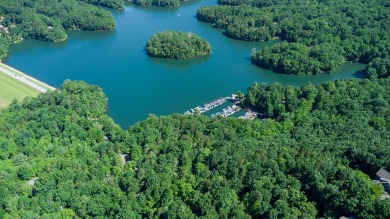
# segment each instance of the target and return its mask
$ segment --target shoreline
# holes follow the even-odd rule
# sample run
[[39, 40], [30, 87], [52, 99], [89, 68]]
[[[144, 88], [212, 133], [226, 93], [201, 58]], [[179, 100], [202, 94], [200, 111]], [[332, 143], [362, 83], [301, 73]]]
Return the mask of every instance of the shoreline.
[[49, 90], [53, 91], [57, 89], [56, 88], [49, 85], [18, 70], [1, 62], [0, 63], [0, 73], [6, 74], [7, 75], [37, 90], [43, 93], [47, 92]]

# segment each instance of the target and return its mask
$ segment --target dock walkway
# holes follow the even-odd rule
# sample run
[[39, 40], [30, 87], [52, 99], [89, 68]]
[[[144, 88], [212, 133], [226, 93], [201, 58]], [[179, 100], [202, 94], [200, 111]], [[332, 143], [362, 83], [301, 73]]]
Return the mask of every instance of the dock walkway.
[[185, 112], [185, 114], [193, 114], [198, 111], [200, 113], [204, 113], [214, 108], [223, 104], [227, 99], [228, 98], [224, 98], [220, 97], [220, 98], [215, 99], [204, 104], [203, 107], [199, 106], [198, 106], [194, 108], [189, 111]]

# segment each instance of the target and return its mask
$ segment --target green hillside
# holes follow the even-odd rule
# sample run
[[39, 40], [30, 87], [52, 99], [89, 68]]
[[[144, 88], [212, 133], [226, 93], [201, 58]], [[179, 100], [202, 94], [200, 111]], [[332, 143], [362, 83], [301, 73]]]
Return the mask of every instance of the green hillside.
[[160, 117], [150, 116], [144, 121], [123, 130], [106, 115], [106, 99], [100, 88], [80, 82], [65, 82], [59, 92], [50, 92], [12, 104], [0, 113], [0, 217], [7, 218], [191, 218], [199, 217], [212, 218], [293, 218], [338, 217], [342, 215], [355, 215], [361, 218], [390, 218], [390, 200], [379, 200], [384, 188], [371, 182], [371, 178], [380, 167], [390, 168], [389, 101], [389, 79], [372, 80], [342, 80], [317, 86], [309, 85], [299, 88], [286, 87], [279, 85], [268, 86], [255, 84], [247, 91], [246, 102], [262, 111], [270, 119], [250, 121], [232, 118], [175, 115]]

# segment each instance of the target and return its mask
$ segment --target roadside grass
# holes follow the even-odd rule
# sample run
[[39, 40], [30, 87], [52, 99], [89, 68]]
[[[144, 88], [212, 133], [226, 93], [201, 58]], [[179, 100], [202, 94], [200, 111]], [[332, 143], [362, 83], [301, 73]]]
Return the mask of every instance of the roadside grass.
[[14, 99], [21, 100], [28, 96], [34, 97], [41, 93], [37, 90], [3, 73], [0, 73], [0, 108], [4, 108], [8, 106], [13, 100]]
[[15, 74], [25, 78], [27, 80], [37, 85], [47, 89], [48, 90], [55, 90], [55, 88], [31, 77], [30, 76], [23, 73], [6, 65], [2, 63], [0, 63], [1, 66], [11, 72]]

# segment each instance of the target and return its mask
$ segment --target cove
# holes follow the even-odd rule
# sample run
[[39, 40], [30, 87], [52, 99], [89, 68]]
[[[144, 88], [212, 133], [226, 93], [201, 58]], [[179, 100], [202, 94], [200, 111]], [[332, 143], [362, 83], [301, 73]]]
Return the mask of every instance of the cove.
[[[68, 40], [60, 43], [51, 43], [33, 40], [25, 40], [21, 43], [11, 46], [9, 55], [4, 59], [5, 63], [53, 86], [58, 87], [67, 79], [74, 80], [83, 80], [91, 84], [96, 84], [102, 87], [108, 98], [108, 112], [113, 119], [124, 128], [146, 118], [149, 113], [160, 115], [166, 115], [174, 113], [182, 113], [196, 106], [215, 98], [232, 94], [239, 90], [243, 91], [255, 81], [269, 84], [277, 82], [297, 86], [310, 82], [314, 84], [342, 78], [352, 78], [361, 77], [361, 72], [364, 68], [364, 64], [347, 63], [340, 67], [335, 73], [318, 76], [293, 76], [276, 74], [253, 65], [250, 61], [250, 54], [253, 48], [260, 49], [275, 42], [258, 43], [238, 41], [225, 37], [222, 31], [211, 27], [211, 25], [198, 21], [195, 17], [197, 9], [202, 6], [215, 5], [215, 1], [193, 1], [184, 3], [178, 8], [141, 7], [128, 4], [123, 11], [117, 11], [111, 10], [116, 22], [116, 30], [108, 32], [83, 32], [73, 31], [69, 32]], [[145, 52], [144, 47], [146, 42], [152, 34], [165, 30], [191, 31], [210, 42], [212, 49], [212, 55], [188, 60], [167, 60], [148, 57]]]

